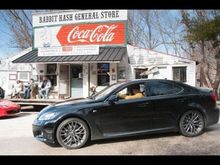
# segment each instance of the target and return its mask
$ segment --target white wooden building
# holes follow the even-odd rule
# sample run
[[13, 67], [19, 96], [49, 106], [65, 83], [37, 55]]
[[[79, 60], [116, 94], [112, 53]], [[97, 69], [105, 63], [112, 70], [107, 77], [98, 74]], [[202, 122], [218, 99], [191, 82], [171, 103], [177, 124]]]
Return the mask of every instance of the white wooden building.
[[33, 69], [32, 64], [18, 64], [12, 63], [13, 60], [20, 57], [29, 52], [33, 49], [32, 48], [28, 48], [18, 53], [13, 56], [7, 57], [0, 60], [0, 85], [5, 91], [5, 97], [12, 93], [11, 92], [12, 86], [17, 82], [15, 81], [20, 80], [24, 82], [24, 84], [28, 82], [29, 82], [30, 78], [31, 78]]
[[135, 46], [127, 45], [128, 55], [130, 63], [128, 66], [129, 66], [127, 70], [130, 72], [126, 73], [129, 75], [128, 79], [142, 78], [157, 79], [165, 79], [172, 80], [181, 81], [187, 84], [194, 86], [196, 85], [196, 62], [192, 60], [186, 58], [168, 54], [163, 53], [150, 50], [136, 47]]

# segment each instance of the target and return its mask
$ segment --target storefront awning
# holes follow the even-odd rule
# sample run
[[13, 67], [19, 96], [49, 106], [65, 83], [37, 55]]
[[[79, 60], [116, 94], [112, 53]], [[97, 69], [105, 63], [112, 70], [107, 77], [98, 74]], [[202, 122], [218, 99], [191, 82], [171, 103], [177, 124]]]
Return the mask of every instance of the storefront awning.
[[63, 63], [76, 62], [85, 63], [110, 62], [120, 62], [125, 54], [127, 53], [127, 51], [126, 47], [101, 47], [99, 51], [100, 51], [99, 55], [82, 55], [62, 56], [38, 56], [38, 52], [37, 50], [33, 50], [11, 62], [15, 63]]

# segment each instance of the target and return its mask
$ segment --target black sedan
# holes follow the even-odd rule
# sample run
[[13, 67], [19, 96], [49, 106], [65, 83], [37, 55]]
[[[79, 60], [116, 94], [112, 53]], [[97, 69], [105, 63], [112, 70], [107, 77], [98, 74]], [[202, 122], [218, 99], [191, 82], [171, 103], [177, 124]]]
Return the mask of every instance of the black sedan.
[[[82, 147], [89, 140], [93, 140], [109, 138], [136, 135], [160, 132], [180, 132], [182, 135], [190, 137], [201, 135], [205, 128], [218, 122], [219, 118], [219, 110], [216, 105], [216, 97], [213, 92], [207, 89], [201, 89], [190, 86], [183, 83], [167, 80], [135, 80], [133, 81], [119, 83], [112, 85], [103, 90], [92, 97], [88, 98], [71, 100], [45, 107], [39, 114], [33, 124], [33, 131], [34, 137], [47, 143], [58, 143], [62, 146], [68, 149], [74, 149]], [[135, 85], [139, 87], [140, 92], [143, 97], [126, 99], [121, 95], [129, 95], [131, 92], [131, 87]]]

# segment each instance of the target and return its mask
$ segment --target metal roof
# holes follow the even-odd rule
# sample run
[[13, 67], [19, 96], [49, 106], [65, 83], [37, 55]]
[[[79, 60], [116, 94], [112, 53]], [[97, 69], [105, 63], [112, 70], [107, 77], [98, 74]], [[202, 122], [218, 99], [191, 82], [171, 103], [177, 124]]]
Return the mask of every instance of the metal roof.
[[122, 59], [123, 55], [127, 54], [127, 52], [126, 47], [101, 47], [99, 51], [99, 55], [78, 55], [58, 56], [38, 56], [38, 50], [33, 50], [16, 59], [11, 62], [15, 63], [59, 63], [78, 62], [86, 63], [99, 62], [120, 62]]

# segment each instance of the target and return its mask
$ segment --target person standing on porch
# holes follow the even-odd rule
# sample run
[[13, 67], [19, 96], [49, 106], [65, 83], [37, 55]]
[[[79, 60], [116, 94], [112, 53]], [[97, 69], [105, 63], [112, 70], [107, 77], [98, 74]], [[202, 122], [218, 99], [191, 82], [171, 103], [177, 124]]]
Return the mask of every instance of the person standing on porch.
[[46, 75], [45, 77], [44, 75], [43, 80], [43, 81], [41, 85], [40, 86], [39, 92], [40, 98], [48, 99], [48, 97], [49, 91], [52, 86], [51, 82]]
[[4, 99], [5, 92], [3, 88], [0, 86], [0, 99]]

